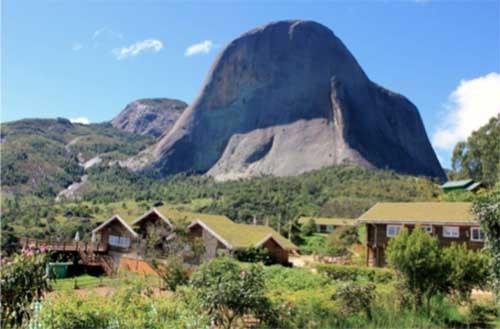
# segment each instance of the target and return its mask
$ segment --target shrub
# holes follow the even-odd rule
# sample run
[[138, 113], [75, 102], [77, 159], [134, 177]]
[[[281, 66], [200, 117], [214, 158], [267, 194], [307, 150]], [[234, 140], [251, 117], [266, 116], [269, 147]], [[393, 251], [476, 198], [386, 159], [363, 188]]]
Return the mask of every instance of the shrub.
[[33, 302], [40, 300], [44, 292], [48, 290], [49, 286], [48, 277], [46, 273], [47, 255], [37, 250], [24, 250], [22, 254], [14, 256], [14, 258], [2, 264], [0, 271], [1, 283], [1, 318], [2, 328], [15, 327], [29, 320], [32, 314], [31, 306]]
[[405, 280], [407, 287], [415, 297], [415, 302], [416, 306], [422, 305], [424, 297], [428, 303], [432, 294], [440, 292], [446, 292], [448, 289], [446, 276], [444, 270], [445, 266], [442, 261], [440, 255], [441, 252], [436, 238], [426, 233], [421, 228], [417, 227], [410, 233], [407, 229], [403, 229], [396, 237], [390, 240], [386, 252], [388, 264], [402, 274]]
[[210, 316], [216, 325], [225, 328], [233, 328], [244, 315], [250, 314], [265, 322], [273, 323], [275, 319], [270, 301], [265, 295], [265, 285], [262, 268], [252, 264], [249, 268], [242, 268], [234, 259], [224, 257], [214, 259], [208, 263], [200, 267], [198, 271], [194, 273], [191, 279], [191, 284], [201, 301], [201, 305]]
[[332, 298], [340, 303], [343, 313], [351, 314], [354, 313], [364, 312], [367, 318], [370, 320], [372, 319], [371, 305], [375, 297], [375, 285], [371, 284], [371, 283], [363, 285], [357, 283], [349, 282], [340, 285], [332, 296]]
[[256, 263], [261, 262], [266, 265], [270, 265], [275, 263], [274, 259], [270, 255], [268, 250], [264, 248], [255, 248], [251, 248], [238, 250], [234, 254], [237, 260], [244, 262], [249, 262]]
[[301, 229], [301, 233], [305, 236], [312, 236], [317, 231], [317, 227], [316, 223], [314, 219], [310, 219], [310, 220], [303, 224], [302, 223]]
[[169, 290], [176, 291], [178, 286], [187, 284], [189, 281], [189, 272], [187, 268], [183, 262], [182, 258], [177, 256], [173, 256], [168, 259], [166, 264], [162, 264], [155, 261], [152, 262], [153, 266], [164, 282]]
[[305, 290], [309, 290], [323, 287], [327, 285], [329, 280], [323, 276], [311, 272], [307, 269], [301, 268], [289, 268], [278, 265], [266, 266], [264, 269], [264, 278], [268, 290], [281, 290], [279, 291], [287, 290], [292, 291]]
[[473, 211], [476, 217], [480, 221], [481, 227], [485, 231], [486, 242], [486, 248], [491, 257], [490, 258], [490, 269], [494, 287], [497, 295], [497, 298], [500, 302], [500, 181], [498, 181], [494, 189], [490, 192], [479, 196], [474, 203]]
[[351, 281], [364, 280], [376, 283], [386, 283], [391, 281], [395, 279], [394, 273], [388, 269], [376, 268], [372, 268], [360, 266], [339, 265], [333, 264], [321, 264], [316, 267], [317, 271], [322, 274], [333, 280], [344, 281]]
[[470, 300], [470, 296], [472, 289], [478, 287], [483, 288], [487, 285], [489, 269], [488, 266], [488, 257], [483, 252], [479, 251], [468, 250], [465, 244], [454, 244], [450, 247], [444, 248], [442, 256], [448, 275], [447, 279], [449, 287], [463, 300]]
[[498, 306], [493, 303], [473, 303], [469, 309], [469, 322], [479, 327], [485, 327], [491, 322], [497, 320], [500, 315], [500, 310]]

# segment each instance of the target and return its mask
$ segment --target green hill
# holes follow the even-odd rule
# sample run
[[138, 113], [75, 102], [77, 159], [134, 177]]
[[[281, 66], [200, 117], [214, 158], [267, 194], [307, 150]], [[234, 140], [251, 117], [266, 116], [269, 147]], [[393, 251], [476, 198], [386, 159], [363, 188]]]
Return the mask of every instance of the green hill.
[[72, 124], [68, 119], [26, 119], [13, 122], [1, 124], [2, 169], [1, 176], [3, 193], [16, 193], [39, 197], [53, 197], [60, 191], [75, 181], [78, 181], [85, 171], [81, 164], [99, 155], [105, 162], [120, 159], [137, 153], [152, 142], [152, 138], [125, 132], [114, 128], [109, 123], [83, 125], [79, 124]]

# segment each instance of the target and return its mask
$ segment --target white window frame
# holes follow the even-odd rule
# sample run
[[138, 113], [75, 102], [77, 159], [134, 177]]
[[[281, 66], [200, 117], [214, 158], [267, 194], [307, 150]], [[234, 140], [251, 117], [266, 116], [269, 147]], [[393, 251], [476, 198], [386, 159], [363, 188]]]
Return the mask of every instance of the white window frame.
[[[470, 240], [472, 241], [479, 242], [483, 242], [484, 240], [484, 231], [479, 227], [472, 227], [470, 228], [471, 232]], [[478, 230], [476, 231], [478, 231], [479, 238], [477, 239], [474, 238], [474, 231]], [[481, 239], [481, 232], [483, 237]]]
[[[459, 238], [460, 236], [460, 227], [456, 226], [443, 226], [443, 229], [442, 236], [446, 238]], [[452, 233], [451, 235], [450, 232], [456, 232], [456, 234]]]
[[[386, 236], [389, 237], [394, 237], [398, 235], [402, 228], [402, 225], [387, 225], [386, 228]], [[396, 233], [394, 234], [390, 233], [391, 229], [396, 229]]]
[[422, 228], [424, 231], [425, 232], [429, 234], [433, 234], [433, 225], [431, 224], [427, 224], [429, 225], [423, 225]]
[[131, 241], [129, 237], [119, 236], [113, 235], [109, 235], [108, 239], [108, 243], [111, 247], [112, 246], [123, 248], [129, 248], [131, 243]]

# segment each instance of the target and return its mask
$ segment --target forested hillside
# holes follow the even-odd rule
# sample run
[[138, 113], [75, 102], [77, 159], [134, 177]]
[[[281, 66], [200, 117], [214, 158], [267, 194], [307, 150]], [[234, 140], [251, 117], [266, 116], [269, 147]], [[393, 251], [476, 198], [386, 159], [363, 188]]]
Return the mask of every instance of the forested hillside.
[[397, 201], [430, 200], [437, 198], [440, 192], [438, 184], [427, 179], [396, 174], [390, 171], [374, 170], [367, 170], [352, 166], [336, 166], [315, 171], [294, 177], [263, 177], [240, 181], [218, 182], [211, 178], [203, 176], [175, 176], [157, 179], [133, 173], [118, 167], [97, 166], [89, 170], [89, 182], [82, 191], [82, 201], [78, 203], [64, 203], [56, 204], [52, 200], [13, 198], [4, 202], [4, 223], [17, 235], [37, 236], [41, 238], [49, 235], [72, 238], [77, 230], [85, 235], [99, 222], [107, 218], [114, 212], [125, 210], [136, 211], [143, 211], [160, 202], [179, 208], [226, 215], [236, 221], [251, 221], [254, 217], [260, 221], [269, 220], [272, 226], [284, 230], [301, 215], [311, 215], [356, 217], [379, 201]]
[[137, 153], [152, 142], [152, 138], [122, 131], [113, 127], [108, 123], [84, 125], [71, 123], [68, 119], [27, 119], [1, 124], [2, 168], [1, 174], [2, 186], [2, 192], [9, 194], [15, 193], [43, 198], [54, 198], [58, 192], [79, 179], [84, 174], [84, 164], [98, 155], [103, 163], [123, 158]]

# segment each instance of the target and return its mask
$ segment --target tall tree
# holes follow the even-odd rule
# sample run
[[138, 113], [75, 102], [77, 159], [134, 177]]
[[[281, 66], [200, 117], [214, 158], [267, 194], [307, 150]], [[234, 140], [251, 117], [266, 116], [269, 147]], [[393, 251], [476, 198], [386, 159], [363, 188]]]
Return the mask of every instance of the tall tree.
[[466, 142], [460, 142], [455, 146], [452, 157], [452, 171], [450, 174], [450, 178], [454, 179], [471, 178], [482, 182], [489, 186], [493, 186], [499, 176], [500, 166], [500, 114], [495, 117], [491, 118], [488, 123], [473, 133], [468, 138]]

